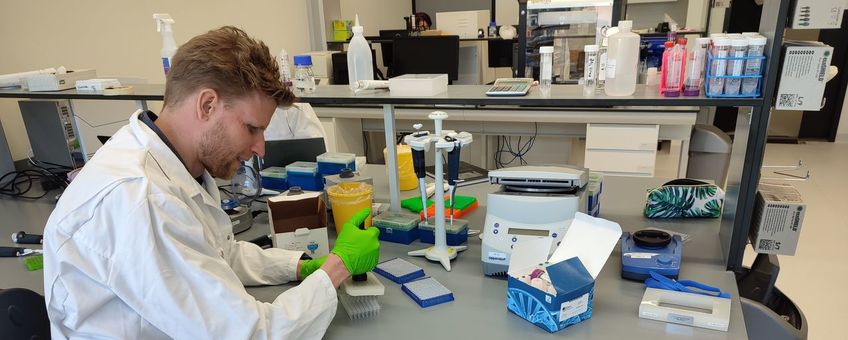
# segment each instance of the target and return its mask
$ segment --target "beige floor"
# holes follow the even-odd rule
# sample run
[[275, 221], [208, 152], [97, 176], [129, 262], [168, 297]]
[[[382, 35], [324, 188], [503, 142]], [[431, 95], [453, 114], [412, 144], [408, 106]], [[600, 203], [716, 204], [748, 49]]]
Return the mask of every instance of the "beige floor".
[[[778, 287], [799, 306], [806, 316], [809, 326], [809, 339], [848, 339], [845, 333], [845, 323], [848, 318], [848, 296], [845, 289], [848, 278], [848, 266], [846, 262], [845, 243], [848, 238], [848, 201], [845, 197], [848, 184], [846, 173], [848, 169], [848, 143], [832, 143], [811, 142], [797, 145], [783, 144], [767, 144], [764, 165], [778, 165], [795, 164], [800, 158], [811, 173], [811, 179], [804, 182], [792, 182], [800, 192], [808, 207], [802, 226], [802, 232], [795, 256], [779, 256], [781, 270], [777, 283]], [[755, 255], [749, 246], [745, 255], [745, 264], [750, 265]], [[763, 177], [773, 177], [764, 172]]]

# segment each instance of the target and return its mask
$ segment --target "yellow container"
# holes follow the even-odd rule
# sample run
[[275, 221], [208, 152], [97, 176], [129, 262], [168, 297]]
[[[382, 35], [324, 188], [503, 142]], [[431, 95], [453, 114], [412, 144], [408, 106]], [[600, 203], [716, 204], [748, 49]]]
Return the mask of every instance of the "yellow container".
[[[410, 146], [405, 144], [399, 144], [397, 147], [397, 156], [399, 179], [399, 189], [403, 191], [410, 190], [418, 189], [418, 180], [415, 173], [412, 158], [412, 151]], [[385, 159], [387, 153], [385, 147], [383, 151]]]
[[[331, 186], [326, 189], [332, 209], [337, 234], [340, 232], [344, 224], [348, 221], [358, 212], [372, 206], [373, 188], [370, 184], [361, 182], [343, 182], [338, 184]], [[372, 222], [372, 218], [369, 214], [365, 222], [365, 228], [370, 227]]]

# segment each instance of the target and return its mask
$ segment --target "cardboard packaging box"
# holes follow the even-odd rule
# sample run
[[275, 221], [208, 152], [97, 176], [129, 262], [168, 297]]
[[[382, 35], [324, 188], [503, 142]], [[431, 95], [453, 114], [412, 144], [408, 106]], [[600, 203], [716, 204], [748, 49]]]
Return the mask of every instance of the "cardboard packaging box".
[[68, 71], [67, 73], [47, 74], [41, 74], [31, 75], [25, 78], [26, 85], [29, 91], [57, 91], [74, 88], [77, 81], [91, 79], [97, 77], [95, 69], [83, 69], [81, 70]]
[[791, 18], [791, 28], [796, 29], [819, 29], [840, 28], [846, 4], [844, 0], [796, 0], [793, 7], [791, 9], [792, 13]]
[[815, 41], [792, 41], [786, 40], [784, 44], [784, 51], [775, 109], [782, 110], [792, 110], [819, 111], [824, 104], [823, 99], [824, 91], [827, 78], [827, 70], [830, 65], [834, 47]]
[[806, 208], [806, 204], [802, 200], [800, 194], [792, 185], [782, 184], [760, 183], [758, 187], [757, 199], [751, 227], [749, 231], [749, 237], [753, 248], [757, 253], [787, 255], [794, 255], [796, 250]]
[[440, 30], [442, 34], [449, 35], [457, 35], [462, 39], [472, 39], [478, 37], [478, 29], [486, 29], [490, 20], [489, 10], [478, 10], [474, 11], [436, 12], [435, 29]]
[[[594, 217], [578, 212], [559, 245], [555, 244], [552, 238], [539, 238], [519, 242], [514, 245], [508, 271], [507, 296], [507, 306], [509, 311], [552, 333], [591, 318], [595, 281], [622, 234], [621, 227], [617, 223]], [[527, 284], [527, 277], [538, 276], [540, 263], [544, 263], [543, 274]], [[545, 285], [537, 284], [548, 280], [551, 285], [542, 290]], [[549, 258], [548, 255], [553, 247], [557, 247]]]
[[290, 195], [288, 190], [282, 194], [268, 199], [268, 209], [270, 225], [270, 231], [273, 235], [273, 247], [304, 252], [313, 258], [329, 255], [329, 246], [327, 230], [327, 212], [326, 205], [321, 197], [322, 192], [305, 192]]

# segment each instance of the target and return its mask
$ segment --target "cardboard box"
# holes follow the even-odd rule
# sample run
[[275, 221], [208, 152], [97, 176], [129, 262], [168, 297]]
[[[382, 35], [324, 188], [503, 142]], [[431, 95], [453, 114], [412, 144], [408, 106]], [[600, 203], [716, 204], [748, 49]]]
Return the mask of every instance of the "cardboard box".
[[83, 69], [81, 70], [68, 71], [67, 73], [47, 74], [39, 74], [27, 76], [25, 79], [26, 84], [29, 91], [58, 91], [73, 88], [75, 87], [77, 81], [91, 79], [97, 77], [95, 69]]
[[833, 52], [833, 47], [814, 41], [792, 41], [786, 40], [784, 44], [784, 53], [775, 108], [779, 110], [792, 110], [819, 111], [824, 104], [823, 97], [827, 75], [827, 71]]
[[490, 18], [489, 10], [478, 10], [474, 11], [436, 12], [435, 28], [439, 30], [445, 35], [457, 35], [462, 39], [473, 39], [478, 37], [478, 29], [487, 29]]
[[802, 200], [799, 192], [791, 184], [782, 184], [760, 183], [758, 187], [757, 199], [749, 235], [753, 249], [758, 253], [786, 255], [794, 255], [797, 247], [804, 216], [806, 205]]
[[[509, 311], [552, 333], [591, 318], [594, 295], [594, 282], [622, 234], [621, 227], [616, 223], [577, 212], [560, 245], [553, 244], [553, 238], [537, 238], [515, 243], [511, 257], [508, 272], [507, 295], [507, 307]], [[521, 277], [528, 277], [540, 263], [544, 263], [546, 272], [554, 291], [545, 291], [529, 284]], [[552, 255], [547, 257], [554, 245], [556, 247]]]
[[273, 235], [273, 247], [290, 250], [303, 251], [308, 255], [315, 258], [330, 254], [327, 230], [327, 212], [326, 205], [321, 198], [321, 192], [306, 192], [296, 195], [289, 195], [288, 191], [282, 194], [268, 199], [268, 209], [270, 225], [270, 231]]
[[792, 11], [791, 22], [791, 28], [796, 29], [819, 29], [840, 28], [845, 8], [845, 0], [796, 0], [794, 6], [791, 10]]

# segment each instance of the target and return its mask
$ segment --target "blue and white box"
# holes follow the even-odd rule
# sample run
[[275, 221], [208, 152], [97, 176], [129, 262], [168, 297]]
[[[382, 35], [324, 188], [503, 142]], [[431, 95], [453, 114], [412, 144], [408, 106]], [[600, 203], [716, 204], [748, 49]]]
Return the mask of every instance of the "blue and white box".
[[[559, 246], [550, 238], [529, 239], [515, 244], [510, 260], [508, 272], [507, 297], [507, 307], [509, 311], [552, 333], [591, 318], [595, 280], [615, 247], [622, 233], [619, 224], [578, 212], [575, 217]], [[525, 282], [526, 278], [542, 264], [552, 287], [551, 291], [542, 290]]]
[[287, 190], [288, 188], [286, 173], [286, 169], [282, 167], [270, 167], [260, 171], [261, 180], [261, 184], [263, 188], [280, 191], [281, 192]]
[[318, 172], [318, 167], [316, 162], [309, 162], [299, 161], [290, 164], [285, 167], [286, 171], [287, 183], [290, 188], [297, 186], [301, 187], [303, 190], [314, 191], [322, 191], [324, 188], [324, 184], [323, 177]]
[[355, 159], [355, 154], [351, 153], [344, 153], [326, 152], [316, 157], [318, 167], [318, 171], [322, 176], [335, 175], [341, 173], [342, 169], [348, 168], [355, 171], [356, 170]]

